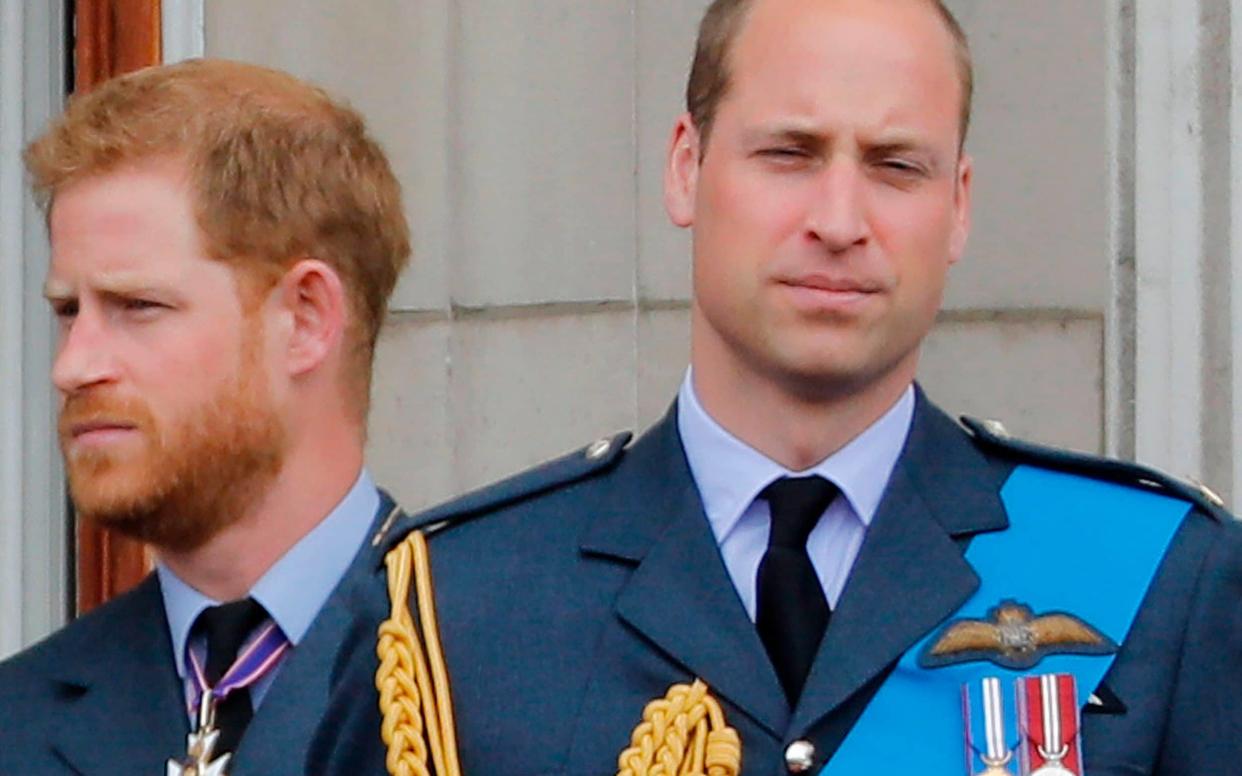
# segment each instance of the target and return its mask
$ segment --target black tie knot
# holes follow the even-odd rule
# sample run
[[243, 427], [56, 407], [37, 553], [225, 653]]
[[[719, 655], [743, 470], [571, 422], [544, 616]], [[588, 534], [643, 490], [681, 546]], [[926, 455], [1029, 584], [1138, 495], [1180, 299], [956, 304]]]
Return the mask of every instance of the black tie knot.
[[244, 642], [268, 617], [267, 611], [255, 600], [250, 597], [205, 609], [196, 620], [194, 630], [203, 634], [207, 642], [207, 660], [205, 668], [205, 677], [209, 685], [214, 686], [234, 662]]
[[821, 516], [839, 492], [834, 484], [820, 475], [801, 477], [783, 477], [768, 485], [760, 496], [769, 502], [771, 517], [770, 546], [802, 550], [805, 546], [809, 535]]

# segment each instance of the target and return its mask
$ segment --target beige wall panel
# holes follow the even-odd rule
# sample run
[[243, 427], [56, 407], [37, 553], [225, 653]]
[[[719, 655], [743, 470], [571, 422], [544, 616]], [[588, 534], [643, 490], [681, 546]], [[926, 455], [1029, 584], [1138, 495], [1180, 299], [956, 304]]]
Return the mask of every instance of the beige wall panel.
[[411, 316], [391, 316], [382, 334], [377, 352], [367, 454], [368, 465], [379, 484], [389, 490], [408, 511], [445, 499], [454, 493], [453, 430], [450, 424], [448, 390], [450, 325], [439, 321], [423, 321]]
[[633, 94], [634, 20], [629, 3], [546, 0], [530, 3], [507, 0], [475, 0], [458, 5], [455, 145], [459, 194], [455, 199], [463, 253], [452, 274], [453, 301], [471, 307], [560, 301], [629, 299], [633, 297], [635, 241]]
[[933, 399], [954, 417], [961, 414], [1000, 419], [1013, 434], [1038, 441], [1093, 452], [1102, 450], [1102, 321], [1090, 319], [1064, 321], [1020, 319], [940, 323], [926, 343], [919, 380]]
[[958, 269], [947, 298], [947, 307], [996, 309], [1042, 307], [1103, 311], [1108, 295], [1109, 168], [1108, 158], [1106, 22], [1111, 4], [1078, 0], [1043, 0], [1023, 3], [988, 0], [949, 0], [972, 41], [976, 65], [976, 111], [968, 147], [976, 162], [974, 209], [975, 225], [965, 261]]
[[644, 428], [662, 417], [667, 410], [683, 379], [689, 360], [689, 308], [645, 311], [640, 314], [638, 324], [638, 365], [637, 369], [638, 427]]
[[638, 153], [636, 196], [638, 205], [638, 295], [641, 300], [685, 300], [690, 296], [690, 234], [673, 226], [665, 213], [662, 196], [663, 169], [667, 146], [674, 120], [684, 109], [685, 80], [692, 60], [698, 20], [708, 3], [704, 0], [671, 3], [666, 0], [637, 0], [636, 118]]
[[455, 437], [458, 484], [464, 490], [582, 446], [599, 437], [633, 427], [635, 415], [634, 373], [635, 369], [634, 316], [632, 309], [574, 314], [491, 319], [482, 316], [460, 321], [455, 324], [450, 388], [452, 421]]
[[[514, 3], [507, 0], [380, 0], [348, 7], [323, 0], [261, 3], [215, 0], [207, 4], [207, 53], [268, 63], [317, 80], [359, 106], [386, 145], [406, 187], [419, 252], [393, 306], [406, 310], [458, 308], [464, 314], [434, 323], [425, 316], [399, 316], [380, 347], [370, 464], [412, 509], [584, 444], [603, 433], [650, 424], [667, 409], [688, 359], [688, 310], [690, 267], [688, 234], [669, 225], [662, 206], [662, 166], [669, 129], [681, 107], [697, 19], [706, 2], [583, 3], [572, 0]], [[1107, 296], [1107, 240], [1104, 10], [1072, 0], [1022, 4], [951, 0], [973, 38], [980, 77], [972, 148], [977, 160], [975, 230], [967, 258], [953, 273], [946, 302], [951, 309], [1000, 310], [1000, 320], [943, 323], [929, 341], [922, 379], [940, 400], [955, 410], [1002, 417], [1019, 433], [1091, 450], [1101, 447], [1101, 325], [1098, 320], [1050, 321], [1046, 312], [1014, 315], [1012, 309], [1102, 310]], [[598, 310], [592, 301], [637, 299], [658, 304]]]
[[397, 290], [392, 306], [398, 309], [445, 309], [448, 305], [447, 261], [451, 220], [447, 158], [447, 116], [446, 79], [450, 20], [446, 0], [375, 0], [349, 4], [328, 0], [278, 0], [256, 3], [249, 0], [211, 0], [205, 4], [205, 54], [240, 59], [280, 68], [313, 81], [346, 98], [364, 114], [371, 129], [383, 144], [404, 187], [408, 215], [414, 232], [415, 262]]

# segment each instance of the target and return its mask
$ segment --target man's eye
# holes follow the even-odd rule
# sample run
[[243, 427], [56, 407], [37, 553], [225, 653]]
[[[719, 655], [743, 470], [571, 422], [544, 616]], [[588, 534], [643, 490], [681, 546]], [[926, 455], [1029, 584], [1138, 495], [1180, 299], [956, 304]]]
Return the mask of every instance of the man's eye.
[[52, 309], [55, 316], [59, 319], [69, 319], [74, 317], [78, 314], [79, 304], [75, 301], [61, 301], [52, 303]]
[[150, 299], [142, 298], [128, 298], [119, 301], [119, 308], [123, 314], [137, 321], [151, 320], [160, 316], [168, 309], [167, 305]]
[[124, 306], [127, 310], [138, 311], [152, 310], [165, 307], [161, 303], [145, 299], [129, 299], [124, 302]]
[[918, 164], [902, 159], [886, 159], [881, 161], [880, 166], [885, 169], [897, 173], [909, 175], [921, 175], [923, 170]]
[[807, 156], [807, 152], [803, 149], [794, 147], [779, 147], [761, 150], [761, 155], [774, 158], [803, 158]]

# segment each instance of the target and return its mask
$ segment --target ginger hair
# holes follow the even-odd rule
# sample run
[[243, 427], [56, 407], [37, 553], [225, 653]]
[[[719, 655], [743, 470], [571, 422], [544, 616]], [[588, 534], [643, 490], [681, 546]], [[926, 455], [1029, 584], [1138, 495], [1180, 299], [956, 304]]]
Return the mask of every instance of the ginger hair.
[[348, 297], [349, 313], [342, 378], [352, 404], [364, 418], [368, 407], [374, 348], [391, 293], [411, 254], [409, 229], [403, 212], [400, 187], [382, 150], [357, 112], [320, 89], [283, 72], [240, 62], [203, 59], [147, 68], [109, 81], [71, 100], [63, 114], [25, 149], [25, 160], [37, 202], [49, 215], [58, 192], [74, 182], [132, 165], [172, 158], [185, 169], [204, 245], [209, 257], [232, 265], [244, 298], [259, 300], [296, 261], [306, 258], [320, 259], [339, 274]]

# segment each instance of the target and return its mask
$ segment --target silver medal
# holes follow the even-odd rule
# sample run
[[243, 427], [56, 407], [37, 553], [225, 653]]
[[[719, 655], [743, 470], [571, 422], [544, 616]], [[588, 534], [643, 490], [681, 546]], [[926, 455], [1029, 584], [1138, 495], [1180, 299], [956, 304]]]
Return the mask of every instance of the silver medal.
[[167, 761], [166, 776], [227, 776], [226, 770], [232, 755], [228, 753], [214, 758], [214, 751], [221, 733], [215, 726], [215, 699], [211, 691], [207, 689], [200, 702], [195, 730], [187, 736], [187, 756], [180, 761], [171, 758]]
[[1003, 759], [997, 761], [987, 757], [982, 757], [986, 769], [976, 774], [974, 776], [1013, 776], [1012, 772], [1006, 767], [1011, 759], [1011, 754], [1007, 754]]
[[1078, 776], [1070, 770], [1055, 762], [1051, 762], [1031, 772], [1029, 776]]

